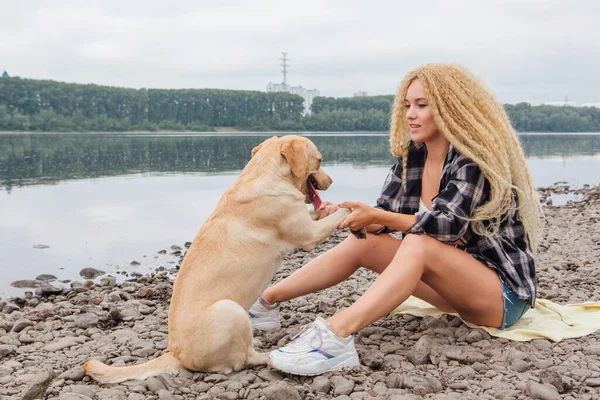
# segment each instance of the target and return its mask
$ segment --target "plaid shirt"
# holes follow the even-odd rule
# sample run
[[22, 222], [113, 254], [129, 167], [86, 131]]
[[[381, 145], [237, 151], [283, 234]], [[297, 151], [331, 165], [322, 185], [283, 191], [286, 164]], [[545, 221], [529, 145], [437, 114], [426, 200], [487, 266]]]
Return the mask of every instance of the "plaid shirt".
[[[522, 223], [517, 214], [517, 197], [513, 194], [512, 205], [508, 217], [501, 224], [497, 237], [484, 237], [474, 234], [466, 218], [470, 218], [476, 209], [489, 199], [490, 191], [489, 182], [475, 163], [450, 146], [443, 169], [438, 195], [432, 199], [432, 211], [418, 212], [421, 193], [421, 184], [424, 165], [427, 153], [424, 144], [412, 142], [410, 146], [408, 157], [406, 191], [402, 190], [402, 161], [400, 157], [391, 169], [386, 179], [380, 196], [377, 201], [377, 207], [387, 211], [405, 214], [415, 214], [417, 222], [403, 234], [425, 234], [440, 241], [451, 243], [460, 239], [466, 246], [458, 246], [497, 271], [500, 277], [517, 296], [534, 306], [537, 285], [534, 264], [534, 258], [526, 237], [526, 233]], [[391, 232], [390, 228], [384, 228], [381, 232]]]

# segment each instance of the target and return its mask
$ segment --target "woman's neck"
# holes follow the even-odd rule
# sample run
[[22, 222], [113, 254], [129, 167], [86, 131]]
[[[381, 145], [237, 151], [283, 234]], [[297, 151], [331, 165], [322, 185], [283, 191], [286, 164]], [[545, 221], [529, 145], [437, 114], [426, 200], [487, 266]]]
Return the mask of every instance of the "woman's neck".
[[427, 161], [436, 164], [444, 163], [448, 152], [450, 144], [444, 136], [440, 135], [436, 139], [431, 141], [425, 142], [425, 144], [427, 151]]

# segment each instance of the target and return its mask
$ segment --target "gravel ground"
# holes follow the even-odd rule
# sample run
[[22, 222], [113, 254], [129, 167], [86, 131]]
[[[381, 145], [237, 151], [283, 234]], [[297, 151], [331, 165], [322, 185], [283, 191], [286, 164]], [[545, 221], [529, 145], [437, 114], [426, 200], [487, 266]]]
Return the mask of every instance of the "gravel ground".
[[[50, 275], [37, 277], [42, 286], [22, 297], [0, 300], [0, 398], [5, 399], [177, 399], [412, 399], [596, 399], [600, 397], [600, 335], [596, 333], [580, 338], [554, 343], [547, 340], [516, 342], [491, 337], [483, 330], [467, 328], [457, 317], [445, 316], [441, 319], [407, 316], [387, 317], [359, 332], [355, 339], [362, 366], [317, 377], [294, 377], [263, 366], [228, 375], [182, 371], [175, 375], [164, 374], [144, 381], [132, 381], [111, 385], [99, 385], [84, 376], [80, 365], [92, 357], [117, 365], [142, 363], [167, 351], [167, 310], [176, 268], [160, 268], [154, 275], [133, 277], [120, 285], [113, 276], [95, 276], [94, 271], [81, 271], [88, 279], [63, 289]], [[540, 296], [561, 304], [600, 300], [600, 186], [573, 190], [566, 186], [556, 185], [540, 190], [546, 211], [546, 225], [541, 253], [537, 266]], [[273, 333], [255, 332], [261, 350], [267, 351], [287, 343], [303, 324], [312, 322], [317, 315], [329, 316], [354, 302], [375, 278], [373, 273], [361, 270], [338, 286], [282, 304], [283, 329]], [[320, 253], [332, 247], [346, 236], [348, 232], [339, 232], [313, 252], [296, 251], [287, 257], [275, 280], [282, 279]], [[577, 195], [578, 201], [554, 208], [550, 196], [553, 192]], [[173, 258], [186, 251], [173, 246]]]

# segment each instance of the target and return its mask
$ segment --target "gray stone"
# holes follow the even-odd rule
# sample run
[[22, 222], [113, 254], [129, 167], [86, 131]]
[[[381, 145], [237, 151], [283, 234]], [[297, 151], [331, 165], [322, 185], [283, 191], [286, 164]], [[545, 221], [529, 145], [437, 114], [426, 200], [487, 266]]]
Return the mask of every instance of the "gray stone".
[[91, 400], [93, 399], [89, 397], [82, 394], [69, 392], [63, 392], [59, 394], [59, 400]]
[[211, 386], [207, 383], [203, 382], [199, 382], [190, 386], [190, 390], [193, 392], [201, 393], [205, 393], [209, 390]]
[[528, 380], [526, 387], [526, 391], [529, 396], [533, 399], [548, 400], [559, 400], [562, 398], [555, 387], [549, 384], [541, 384], [531, 380]]
[[51, 274], [40, 274], [42, 275], [38, 275], [35, 279], [39, 281], [52, 281], [57, 279], [57, 277]]
[[41, 287], [42, 281], [36, 280], [18, 280], [11, 283], [12, 288], [13, 287], [20, 288], [29, 288], [33, 289]]
[[330, 378], [330, 380], [333, 386], [333, 395], [336, 396], [345, 395], [349, 395], [353, 391], [355, 384], [353, 380], [350, 380], [340, 376], [334, 376]]
[[232, 392], [228, 391], [223, 393], [222, 393], [217, 397], [221, 400], [235, 400], [239, 398], [239, 396], [237, 392]]
[[157, 394], [159, 399], [162, 400], [174, 400], [174, 398], [172, 394], [167, 390], [166, 389], [162, 389], [157, 392]]
[[50, 343], [44, 346], [42, 349], [51, 352], [53, 352], [74, 346], [78, 343], [71, 337], [60, 338], [57, 342]]
[[103, 277], [100, 282], [101, 286], [105, 287], [109, 287], [111, 288], [115, 286], [116, 284], [116, 277], [112, 276], [106, 276], [108, 277]]
[[397, 373], [392, 373], [387, 376], [385, 381], [386, 385], [386, 387], [393, 389], [394, 388], [401, 388], [403, 383], [403, 376]]
[[461, 362], [465, 361], [466, 357], [465, 353], [459, 350], [453, 349], [452, 349], [443, 353], [444, 356], [450, 360], [453, 360]]
[[21, 343], [22, 344], [29, 344], [34, 342], [34, 339], [29, 335], [25, 333], [21, 333], [19, 336], [19, 340]]
[[173, 388], [178, 389], [183, 387], [187, 387], [191, 386], [194, 382], [193, 380], [186, 378], [178, 377], [174, 377], [168, 374], [164, 373], [157, 376], [156, 378], [163, 382], [167, 388]]
[[76, 367], [71, 369], [64, 372], [57, 377], [60, 379], [62, 379], [76, 381], [80, 381], [84, 378], [85, 372], [82, 367], [78, 366]]
[[431, 345], [429, 340], [426, 336], [422, 336], [415, 344], [411, 349], [408, 355], [408, 359], [415, 365], [420, 365], [427, 364], [429, 360], [429, 357]]
[[437, 393], [443, 390], [443, 386], [439, 380], [433, 377], [425, 376], [418, 375], [414, 373], [410, 373], [405, 376], [404, 381], [404, 386], [407, 388], [418, 390], [426, 394], [433, 393]]
[[114, 338], [115, 343], [119, 344], [123, 344], [128, 342], [134, 340], [138, 339], [138, 334], [135, 332], [131, 330], [127, 329], [120, 329], [114, 331], [110, 333], [110, 336]]
[[231, 377], [231, 379], [235, 380], [236, 381], [242, 382], [245, 384], [253, 383], [256, 379], [256, 375], [252, 374], [253, 373], [242, 372]]
[[51, 370], [46, 370], [38, 373], [35, 376], [23, 393], [22, 396], [22, 400], [26, 400], [41, 399], [45, 398], [45, 394], [48, 388], [55, 376], [54, 372]]
[[19, 311], [20, 309], [21, 308], [14, 303], [12, 302], [7, 302], [2, 308], [2, 313], [6, 314], [10, 314], [14, 312], [15, 311]]
[[18, 347], [14, 345], [10, 345], [2, 344], [4, 345], [0, 345], [0, 359], [15, 351], [17, 348]]
[[361, 362], [365, 365], [372, 369], [381, 369], [385, 359], [383, 352], [372, 350], [367, 353], [363, 355]]
[[98, 270], [98, 269], [91, 268], [87, 267], [89, 268], [84, 268], [80, 271], [79, 275], [86, 279], [94, 279], [97, 277], [105, 274], [105, 271]]
[[120, 312], [122, 320], [128, 322], [126, 321], [131, 321], [141, 319], [141, 314], [135, 309], [130, 308], [126, 308], [120, 311]]
[[600, 378], [596, 377], [597, 378], [589, 378], [585, 380], [585, 385], [592, 387], [600, 387]]
[[259, 378], [269, 382], [279, 381], [283, 379], [284, 377], [282, 373], [278, 371], [269, 369], [267, 370], [262, 370], [257, 374]]
[[468, 366], [464, 366], [459, 368], [451, 369], [446, 372], [446, 375], [450, 377], [455, 378], [466, 380], [472, 379], [476, 375], [475, 371], [472, 367]]
[[542, 383], [546, 383], [551, 385], [555, 387], [559, 393], [564, 393], [568, 390], [560, 374], [556, 371], [547, 369], [540, 372], [539, 376]]
[[471, 330], [466, 337], [466, 342], [471, 343], [475, 343], [480, 341], [483, 340], [483, 336], [481, 332], [478, 330]]
[[384, 395], [388, 392], [388, 388], [386, 387], [385, 383], [380, 381], [376, 383], [372, 390], [373, 391], [379, 395]]
[[72, 385], [70, 386], [71, 392], [81, 394], [88, 397], [93, 398], [95, 393], [95, 389], [93, 387], [86, 385]]
[[511, 365], [511, 367], [514, 371], [519, 372], [523, 372], [527, 371], [531, 368], [530, 364], [522, 360], [516, 359]]
[[126, 395], [123, 391], [114, 389], [100, 389], [96, 395], [98, 400], [124, 400], [126, 399]]
[[585, 353], [591, 355], [600, 356], [600, 343], [596, 343], [591, 345], [584, 350]]
[[464, 362], [468, 364], [482, 363], [486, 363], [489, 359], [484, 355], [480, 353], [474, 352], [469, 352], [465, 354]]
[[552, 345], [553, 344], [549, 341], [544, 339], [534, 339], [536, 340], [532, 340], [531, 343], [537, 350], [546, 350], [551, 349]]
[[263, 394], [267, 400], [300, 400], [301, 396], [296, 388], [284, 382], [280, 382], [268, 387], [263, 390]]
[[227, 380], [227, 378], [225, 375], [219, 374], [213, 374], [206, 376], [204, 379], [205, 382], [212, 383], [216, 383], [221, 382]]
[[0, 365], [0, 376], [7, 375], [8, 375], [12, 374], [13, 370], [13, 368], [5, 365]]
[[59, 284], [55, 283], [43, 282], [40, 288], [41, 295], [43, 296], [47, 296], [60, 294], [64, 291], [64, 287]]
[[317, 393], [321, 392], [322, 393], [328, 393], [330, 390], [332, 386], [330, 380], [326, 377], [320, 376], [316, 376], [318, 377], [314, 378], [312, 385], [311, 383], [311, 388], [313, 392]]
[[82, 314], [79, 314], [75, 315], [74, 320], [75, 326], [80, 327], [78, 328], [86, 329], [91, 327], [97, 325], [99, 321], [99, 317], [95, 314], [91, 313], [86, 313]]
[[157, 393], [161, 390], [167, 389], [165, 385], [162, 381], [157, 378], [153, 377], [154, 378], [149, 378], [146, 382], [147, 387], [149, 391], [151, 391], [155, 393]]

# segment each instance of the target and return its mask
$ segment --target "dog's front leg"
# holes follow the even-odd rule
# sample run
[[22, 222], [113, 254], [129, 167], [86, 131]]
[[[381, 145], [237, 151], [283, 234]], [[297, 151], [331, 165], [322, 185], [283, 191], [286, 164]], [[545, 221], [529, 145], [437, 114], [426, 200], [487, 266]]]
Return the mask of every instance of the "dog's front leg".
[[311, 222], [305, 231], [302, 243], [298, 246], [307, 251], [311, 251], [328, 238], [351, 212], [350, 208], [340, 208], [332, 214], [320, 220]]

